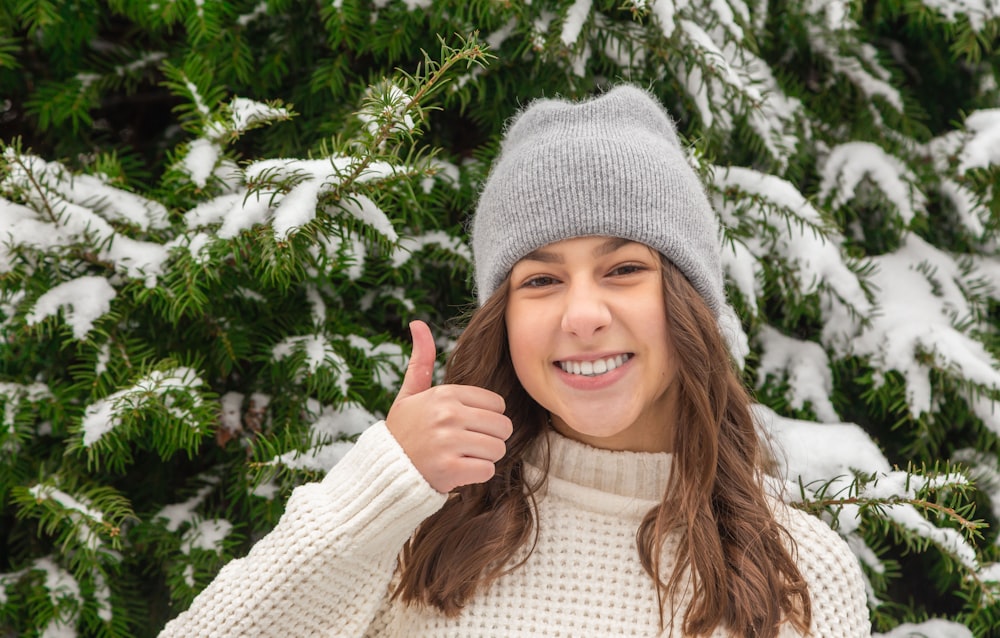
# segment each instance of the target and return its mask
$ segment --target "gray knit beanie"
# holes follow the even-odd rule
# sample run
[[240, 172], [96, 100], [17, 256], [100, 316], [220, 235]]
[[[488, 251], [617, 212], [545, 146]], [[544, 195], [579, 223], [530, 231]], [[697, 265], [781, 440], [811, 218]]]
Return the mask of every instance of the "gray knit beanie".
[[641, 242], [661, 252], [684, 273], [717, 317], [725, 306], [718, 222], [698, 177], [687, 161], [670, 117], [654, 97], [640, 88], [623, 84], [594, 99], [577, 103], [552, 99], [535, 100], [511, 122], [479, 199], [471, 230], [479, 304], [484, 303], [496, 290], [518, 260], [534, 250], [558, 240], [582, 236], [614, 236]]

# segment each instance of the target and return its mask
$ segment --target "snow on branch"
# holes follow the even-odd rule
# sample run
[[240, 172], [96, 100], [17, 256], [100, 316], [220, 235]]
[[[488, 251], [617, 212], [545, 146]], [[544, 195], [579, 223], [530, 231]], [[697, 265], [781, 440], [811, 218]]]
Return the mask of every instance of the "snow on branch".
[[12, 249], [21, 246], [47, 252], [84, 245], [88, 251], [94, 251], [98, 260], [109, 262], [132, 277], [145, 279], [147, 286], [154, 287], [169, 255], [169, 247], [153, 242], [135, 240], [116, 231], [108, 221], [123, 221], [143, 229], [166, 228], [166, 213], [160, 204], [104, 184], [74, 176], [57, 163], [18, 153], [8, 146], [3, 158], [9, 172], [0, 183], [0, 192], [20, 194], [29, 205], [22, 206], [0, 198], [0, 272], [8, 272], [12, 266]]
[[297, 354], [305, 354], [302, 363], [296, 372], [295, 381], [301, 381], [304, 377], [304, 373], [315, 374], [322, 368], [335, 372], [335, 383], [342, 396], [346, 396], [348, 391], [348, 384], [352, 376], [346, 361], [334, 348], [324, 334], [311, 335], [291, 336], [274, 345], [272, 349], [272, 355], [276, 361], [291, 358]]
[[917, 636], [924, 638], [974, 638], [972, 631], [963, 624], [945, 619], [936, 618], [917, 623], [902, 623], [886, 633], [872, 633], [873, 638], [911, 638]]
[[[906, 233], [898, 251], [871, 258], [877, 267], [871, 279], [876, 288], [879, 309], [865, 331], [844, 348], [858, 355], [869, 357], [874, 368], [881, 373], [897, 370], [906, 382], [906, 400], [911, 414], [915, 417], [932, 411], [931, 367], [943, 369], [963, 380], [984, 388], [1000, 388], [1000, 364], [981, 343], [956, 327], [974, 315], [962, 286], [965, 276], [954, 258], [911, 233]], [[933, 366], [924, 362], [921, 354], [933, 358]]]
[[194, 495], [185, 501], [165, 506], [152, 516], [151, 520], [162, 519], [166, 521], [165, 528], [171, 532], [176, 532], [183, 524], [193, 524], [197, 519], [196, 509], [202, 504], [207, 497], [215, 488], [219, 482], [219, 477], [203, 474], [196, 479], [205, 483]]
[[17, 186], [23, 191], [35, 190], [35, 196], [45, 196], [36, 192], [40, 187], [49, 194], [90, 209], [108, 221], [119, 222], [134, 226], [141, 230], [162, 229], [168, 226], [168, 212], [162, 204], [128, 191], [109, 185], [105, 176], [70, 173], [65, 167], [56, 162], [49, 162], [37, 156], [19, 154], [9, 146], [4, 152], [4, 160], [10, 171], [0, 187], [7, 191]]
[[347, 340], [351, 347], [360, 350], [369, 361], [373, 364], [375, 380], [389, 392], [394, 392], [398, 389], [400, 380], [399, 370], [405, 367], [407, 358], [404, 354], [401, 346], [391, 341], [386, 341], [377, 345], [372, 344], [369, 340], [361, 336], [352, 334], [347, 336]]
[[103, 513], [82, 497], [76, 497], [51, 485], [39, 484], [28, 489], [29, 494], [38, 502], [47, 501], [55, 504], [62, 509], [77, 528], [78, 536], [82, 546], [95, 551], [101, 547], [102, 543], [99, 535], [94, 529], [95, 527], [110, 529], [110, 525], [106, 523]]
[[975, 31], [979, 32], [983, 31], [988, 22], [1000, 19], [1000, 4], [993, 0], [919, 0], [928, 8], [936, 11], [950, 22], [956, 22], [959, 16], [964, 16]]
[[97, 401], [85, 408], [81, 426], [83, 445], [88, 448], [122, 423], [123, 416], [159, 404], [179, 422], [185, 422], [194, 427], [200, 422], [188, 408], [179, 406], [178, 401], [173, 395], [178, 395], [194, 407], [200, 406], [202, 402], [201, 395], [196, 391], [204, 385], [195, 370], [185, 367], [179, 367], [164, 371], [153, 371], [131, 386]]
[[470, 263], [472, 262], [472, 255], [467, 244], [459, 238], [450, 235], [443, 231], [433, 231], [421, 235], [405, 237], [401, 239], [392, 255], [392, 264], [394, 268], [399, 268], [409, 261], [415, 253], [431, 245], [436, 245]]
[[[857, 35], [858, 25], [850, 16], [850, 3], [845, 0], [810, 0], [804, 4], [805, 10], [815, 18], [814, 22], [806, 25], [811, 47], [820, 55], [829, 61], [834, 72], [844, 76], [851, 82], [870, 100], [881, 98], [901, 114], [905, 111], [900, 91], [893, 86], [891, 75], [878, 60], [877, 51], [872, 45], [859, 39]], [[840, 51], [852, 51], [852, 56], [844, 55]]]
[[918, 211], [922, 213], [926, 204], [926, 198], [916, 185], [917, 179], [909, 168], [898, 158], [888, 153], [876, 144], [865, 142], [850, 142], [833, 147], [821, 168], [821, 180], [818, 197], [829, 202], [832, 207], [838, 208], [859, 196], [862, 183], [871, 183], [883, 193], [898, 213], [904, 225], [909, 225]]
[[0, 420], [0, 432], [14, 433], [15, 418], [21, 403], [26, 401], [32, 403], [53, 397], [51, 391], [47, 385], [37, 382], [27, 385], [11, 382], [0, 382], [0, 397], [3, 401], [3, 414]]
[[592, 0], [575, 0], [572, 5], [568, 8], [563, 24], [560, 38], [565, 46], [570, 47], [575, 44], [590, 13], [592, 5]]
[[796, 410], [803, 410], [808, 403], [819, 420], [828, 423], [840, 422], [840, 418], [830, 400], [833, 390], [833, 381], [827, 354], [820, 345], [814, 342], [804, 341], [787, 336], [765, 324], [761, 329], [757, 337], [760, 344], [761, 353], [758, 368], [758, 385], [763, 385], [768, 375], [787, 379], [789, 404]]
[[1000, 164], [1000, 108], [975, 111], [966, 118], [964, 125], [966, 130], [965, 139], [960, 152], [958, 170], [963, 174], [975, 168], [984, 168], [995, 165]]
[[[271, 159], [253, 162], [245, 170], [246, 183], [253, 185], [254, 191], [240, 200], [226, 199], [232, 205], [224, 214], [220, 237], [231, 237], [261, 221], [273, 210], [272, 226], [276, 240], [283, 241], [298, 228], [314, 220], [320, 197], [338, 190], [363, 160], [348, 156], [332, 156], [326, 159], [312, 160], [290, 159]], [[339, 208], [372, 227], [392, 241], [396, 239], [395, 231], [385, 214], [367, 197], [353, 193], [339, 202]], [[398, 168], [384, 162], [368, 162], [353, 181], [360, 183], [380, 180], [397, 175]], [[227, 207], [223, 202], [211, 212], [216, 214]]]
[[292, 451], [284, 453], [273, 459], [272, 463], [282, 465], [290, 469], [308, 470], [326, 473], [350, 450], [355, 443], [341, 439], [358, 435], [379, 419], [358, 403], [347, 402], [334, 406], [322, 405], [311, 398], [307, 403], [308, 414], [314, 419], [310, 424], [310, 433], [311, 445], [306, 451]]
[[[739, 248], [732, 256], [724, 250], [730, 273], [740, 270], [746, 265], [747, 252], [759, 263], [772, 258], [775, 254], [789, 263], [802, 296], [820, 292], [824, 299], [823, 313], [827, 318], [849, 316], [853, 313], [867, 314], [872, 307], [857, 276], [845, 263], [839, 233], [825, 222], [817, 209], [811, 205], [792, 183], [778, 177], [742, 167], [715, 167], [713, 172], [715, 189], [727, 197], [716, 197], [716, 205], [726, 226], [734, 229], [747, 222], [763, 230], [742, 242], [746, 252]], [[832, 340], [854, 331], [854, 327], [831, 321], [824, 332], [824, 340]], [[756, 287], [750, 288], [748, 278], [739, 283], [745, 297], [756, 291]], [[754, 273], [762, 272], [760, 264], [754, 267]]]
[[108, 312], [117, 293], [105, 277], [93, 276], [85, 276], [56, 285], [40, 297], [26, 316], [26, 322], [29, 326], [37, 324], [49, 317], [57, 315], [61, 310], [65, 321], [70, 327], [75, 339], [83, 340], [93, 328], [95, 322]]
[[217, 168], [220, 161], [224, 141], [234, 139], [252, 129], [289, 119], [292, 115], [288, 109], [238, 96], [232, 98], [229, 104], [221, 109], [222, 117], [214, 115], [204, 102], [196, 86], [188, 80], [185, 85], [197, 110], [202, 117], [202, 136], [191, 141], [188, 145], [186, 153], [180, 158], [178, 167], [186, 174], [197, 187], [204, 188]]

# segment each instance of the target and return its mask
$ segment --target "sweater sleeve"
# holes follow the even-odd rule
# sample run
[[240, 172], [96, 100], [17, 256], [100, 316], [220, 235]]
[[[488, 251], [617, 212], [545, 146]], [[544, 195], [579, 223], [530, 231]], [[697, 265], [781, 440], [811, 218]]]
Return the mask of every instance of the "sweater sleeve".
[[335, 629], [338, 636], [362, 636], [386, 594], [400, 549], [421, 522], [442, 507], [447, 497], [431, 488], [381, 421], [366, 430], [356, 444], [322, 481], [296, 487], [276, 528], [255, 544], [246, 557], [229, 562], [185, 612], [167, 624], [159, 637], [296, 636], [327, 634]]
[[821, 520], [800, 510], [785, 507], [785, 524], [795, 543], [795, 554], [800, 572], [807, 582], [811, 599], [812, 621], [808, 638], [869, 638], [871, 634], [870, 615], [867, 605], [867, 591], [859, 562], [842, 537]]

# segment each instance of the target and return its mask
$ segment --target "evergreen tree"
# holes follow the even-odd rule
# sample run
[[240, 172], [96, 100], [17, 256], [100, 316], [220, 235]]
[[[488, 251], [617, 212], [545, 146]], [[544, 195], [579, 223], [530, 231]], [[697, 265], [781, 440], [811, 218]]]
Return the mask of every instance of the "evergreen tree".
[[334, 0], [326, 3], [189, 1], [2, 0], [0, 9], [0, 299], [0, 535], [0, 633], [8, 635], [152, 636], [231, 560], [273, 526], [292, 487], [320, 477], [391, 403], [406, 359], [408, 319], [427, 319], [447, 351], [461, 327], [452, 319], [470, 304], [469, 254], [463, 229], [507, 118], [532, 97], [585, 96], [624, 79], [651, 88], [676, 116], [725, 226], [725, 263], [733, 307], [724, 329], [760, 404], [756, 415], [783, 451], [775, 456], [791, 499], [830, 522], [847, 539], [866, 572], [875, 630], [900, 635], [915, 627], [928, 636], [992, 635], [1000, 622], [997, 522], [1000, 518], [1000, 198], [1000, 4], [990, 0], [802, 0], [536, 0], [532, 1]]

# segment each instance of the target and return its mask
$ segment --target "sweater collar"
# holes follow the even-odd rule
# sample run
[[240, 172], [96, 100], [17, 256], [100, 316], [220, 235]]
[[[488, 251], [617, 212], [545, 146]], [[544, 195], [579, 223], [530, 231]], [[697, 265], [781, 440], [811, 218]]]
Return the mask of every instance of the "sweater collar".
[[603, 450], [565, 437], [549, 428], [527, 454], [525, 460], [533, 479], [541, 474], [547, 447], [550, 452], [547, 492], [572, 499], [597, 497], [598, 502], [582, 503], [604, 509], [600, 504], [620, 506], [625, 501], [635, 502], [639, 507], [648, 509], [662, 501], [670, 471], [672, 455], [668, 453], [656, 453]]

